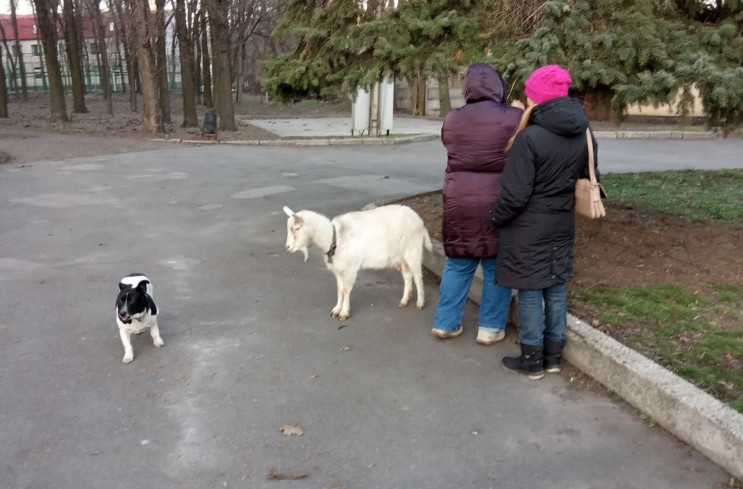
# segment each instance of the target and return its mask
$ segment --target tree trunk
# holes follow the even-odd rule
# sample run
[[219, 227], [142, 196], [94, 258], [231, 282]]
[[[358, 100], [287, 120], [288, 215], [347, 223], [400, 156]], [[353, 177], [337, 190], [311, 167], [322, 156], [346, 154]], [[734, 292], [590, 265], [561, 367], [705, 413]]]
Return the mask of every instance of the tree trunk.
[[5, 72], [4, 67], [2, 61], [2, 52], [0, 49], [0, 118], [8, 118], [8, 99], [6, 81]]
[[168, 77], [166, 46], [166, 37], [165, 14], [165, 0], [156, 0], [156, 16], [155, 20], [156, 24], [156, 39], [155, 46], [156, 72], [156, 78], [158, 90], [158, 99], [160, 106], [162, 121], [165, 124], [171, 124], [171, 116], [169, 100]]
[[96, 31], [99, 55], [101, 60], [101, 69], [99, 75], [101, 82], [101, 86], [103, 94], [103, 98], [106, 103], [106, 110], [107, 114], [112, 115], [113, 111], [110, 76], [110, 66], [107, 47], [105, 39], [105, 31], [100, 10], [99, 0], [91, 0], [90, 5], [92, 12]]
[[200, 13], [196, 13], [194, 17], [192, 32], [188, 33], [191, 37], [191, 45], [193, 49], [194, 59], [193, 57], [194, 69], [194, 78], [197, 101], [197, 104], [203, 104], [201, 93], [202, 81], [201, 58], [201, 26]]
[[133, 42], [137, 50], [138, 64], [141, 80], [143, 111], [143, 125], [145, 131], [155, 133], [164, 133], [164, 128], [157, 101], [157, 87], [155, 75], [155, 62], [149, 33], [154, 26], [151, 19], [148, 0], [136, 0], [135, 15]]
[[443, 72], [439, 73], [438, 80], [438, 93], [440, 106], [439, 117], [444, 118], [451, 110], [451, 102], [449, 88], [449, 72]]
[[225, 131], [235, 131], [236, 127], [234, 115], [234, 107], [232, 99], [232, 81], [229, 56], [230, 52], [229, 32], [227, 20], [227, 7], [230, 0], [207, 0], [207, 6], [209, 17], [214, 75], [215, 97], [215, 108], [219, 118], [219, 129]]
[[[17, 0], [10, 0], [11, 14], [11, 21], [14, 32], [14, 45], [18, 55], [18, 64], [20, 73], [21, 83], [22, 99], [24, 102], [28, 101], [28, 95], [25, 64], [20, 44], [18, 26], [16, 12]], [[15, 79], [15, 72], [12, 77]]]
[[176, 32], [179, 44], [179, 55], [181, 67], [181, 88], [183, 103], [183, 120], [182, 127], [197, 127], [198, 123], [195, 100], [196, 100], [196, 90], [194, 76], [194, 67], [193, 50], [187, 24], [187, 14], [185, 4], [185, 0], [176, 0], [175, 14], [176, 22]]
[[209, 52], [207, 21], [206, 12], [202, 10], [201, 41], [202, 46], [203, 86], [203, 104], [207, 107], [213, 107], [214, 103], [212, 95], [211, 59]]
[[[123, 23], [118, 12], [114, 15], [115, 9], [112, 3], [117, 0], [107, 0], [108, 10], [114, 18], [114, 42], [116, 58], [118, 66], [121, 86], [121, 94], [126, 93], [127, 83], [124, 74], [124, 61], [121, 52], [121, 44], [125, 42], [126, 34], [126, 29], [121, 26]], [[119, 35], [120, 27], [122, 31], [122, 36]], [[116, 3], [121, 3], [117, 1]]]
[[66, 111], [64, 92], [57, 50], [56, 20], [56, 4], [54, 0], [33, 0], [36, 10], [38, 30], [41, 39], [43, 52], [48, 76], [51, 119], [57, 122], [68, 122], [68, 117]]
[[85, 85], [82, 70], [82, 47], [79, 42], [80, 36], [77, 34], [80, 27], [76, 21], [73, 0], [63, 0], [64, 35], [66, 52], [71, 82], [71, 87], [74, 113], [87, 113], [85, 98]]
[[411, 87], [411, 104], [412, 114], [415, 116], [425, 116], [426, 107], [425, 106], [425, 78], [419, 75], [417, 75], [413, 80]]
[[241, 102], [241, 96], [243, 87], [244, 79], [244, 63], [245, 53], [244, 44], [242, 44], [236, 48], [235, 66], [236, 80], [235, 105], [239, 105]]
[[124, 2], [119, 0], [110, 0], [114, 7], [118, 18], [116, 29], [121, 31], [121, 38], [124, 50], [124, 58], [126, 65], [127, 78], [129, 85], [129, 95], [130, 111], [137, 112], [137, 86], [136, 78], [138, 69], [137, 68], [135, 45], [133, 38], [133, 28], [128, 23], [126, 19], [132, 19], [134, 11], [131, 2], [126, 2], [126, 18], [124, 14]]

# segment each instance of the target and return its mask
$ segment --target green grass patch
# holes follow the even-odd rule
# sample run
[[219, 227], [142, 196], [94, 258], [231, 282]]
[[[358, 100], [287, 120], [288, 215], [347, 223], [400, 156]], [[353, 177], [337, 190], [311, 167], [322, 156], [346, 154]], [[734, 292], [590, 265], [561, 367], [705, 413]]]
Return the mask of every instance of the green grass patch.
[[625, 201], [646, 209], [703, 221], [739, 225], [743, 225], [743, 170], [734, 169], [730, 170], [703, 171], [693, 170], [623, 174], [602, 174], [602, 184], [613, 201]]
[[658, 286], [617, 288], [604, 287], [585, 290], [569, 290], [569, 306], [593, 310], [603, 330], [623, 343], [697, 385], [738, 411], [743, 412], [743, 328], [739, 327], [743, 319], [740, 306], [743, 302], [743, 288], [729, 284], [714, 284], [708, 298], [702, 292], [692, 291], [673, 284], [663, 284]]

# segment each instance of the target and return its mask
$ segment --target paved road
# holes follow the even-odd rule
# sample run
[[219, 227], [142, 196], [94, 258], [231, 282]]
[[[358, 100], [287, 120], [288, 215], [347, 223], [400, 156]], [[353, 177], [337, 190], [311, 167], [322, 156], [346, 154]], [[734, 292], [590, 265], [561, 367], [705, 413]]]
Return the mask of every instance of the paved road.
[[[476, 310], [467, 308], [464, 336], [444, 342], [429, 335], [438, 290], [433, 276], [425, 283], [430, 305], [422, 311], [397, 308], [402, 283], [396, 271], [362, 272], [352, 295], [352, 315], [344, 328], [327, 316], [335, 300], [334, 281], [315, 249], [308, 260], [284, 253], [285, 223], [282, 205], [334, 214], [360, 208], [367, 203], [439, 188], [444, 167], [443, 148], [435, 142], [387, 147], [266, 148], [256, 147], [175, 147], [159, 151], [0, 167], [0, 427], [0, 488], [161, 488], [284, 487], [286, 483], [267, 479], [268, 473], [308, 476], [290, 485], [305, 488], [532, 488], [718, 488], [729, 479], [725, 472], [612, 398], [574, 388], [566, 377], [551, 375], [536, 383], [502, 371], [499, 358], [517, 350], [513, 343], [484, 347], [474, 343]], [[153, 280], [165, 347], [157, 351], [146, 334], [134, 338], [135, 362], [125, 366], [113, 314], [118, 279], [131, 272], [147, 273]], [[632, 171], [627, 164], [647, 160], [646, 155], [675, 152], [666, 162], [691, 167], [741, 154], [740, 143], [601, 141], [604, 171]], [[296, 424], [305, 431], [302, 437], [284, 437], [279, 428]]]

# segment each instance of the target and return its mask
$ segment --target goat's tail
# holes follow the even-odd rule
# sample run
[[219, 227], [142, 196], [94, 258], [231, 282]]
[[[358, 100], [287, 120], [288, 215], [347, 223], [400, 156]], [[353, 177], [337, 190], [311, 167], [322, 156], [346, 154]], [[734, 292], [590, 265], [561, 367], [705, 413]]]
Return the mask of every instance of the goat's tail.
[[429, 251], [432, 251], [433, 249], [432, 243], [428, 232], [426, 228], [424, 226], [423, 231], [424, 244], [425, 248]]

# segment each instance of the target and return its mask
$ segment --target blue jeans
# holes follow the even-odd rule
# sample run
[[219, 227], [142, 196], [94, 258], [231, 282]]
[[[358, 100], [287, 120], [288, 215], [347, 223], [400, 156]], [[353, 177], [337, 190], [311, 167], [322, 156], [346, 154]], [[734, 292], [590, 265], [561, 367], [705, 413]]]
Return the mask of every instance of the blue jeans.
[[558, 342], [564, 342], [567, 323], [567, 307], [566, 288], [564, 284], [558, 284], [544, 289], [534, 290], [518, 290], [519, 336], [521, 344], [536, 346], [542, 345], [545, 337], [550, 340]]
[[478, 264], [482, 264], [483, 276], [482, 298], [479, 313], [479, 328], [484, 330], [493, 332], [505, 330], [509, 305], [512, 293], [510, 288], [498, 286], [495, 282], [496, 258], [453, 258], [447, 257], [440, 285], [438, 304], [436, 310], [433, 328], [451, 332], [456, 331], [461, 325], [467, 296]]

